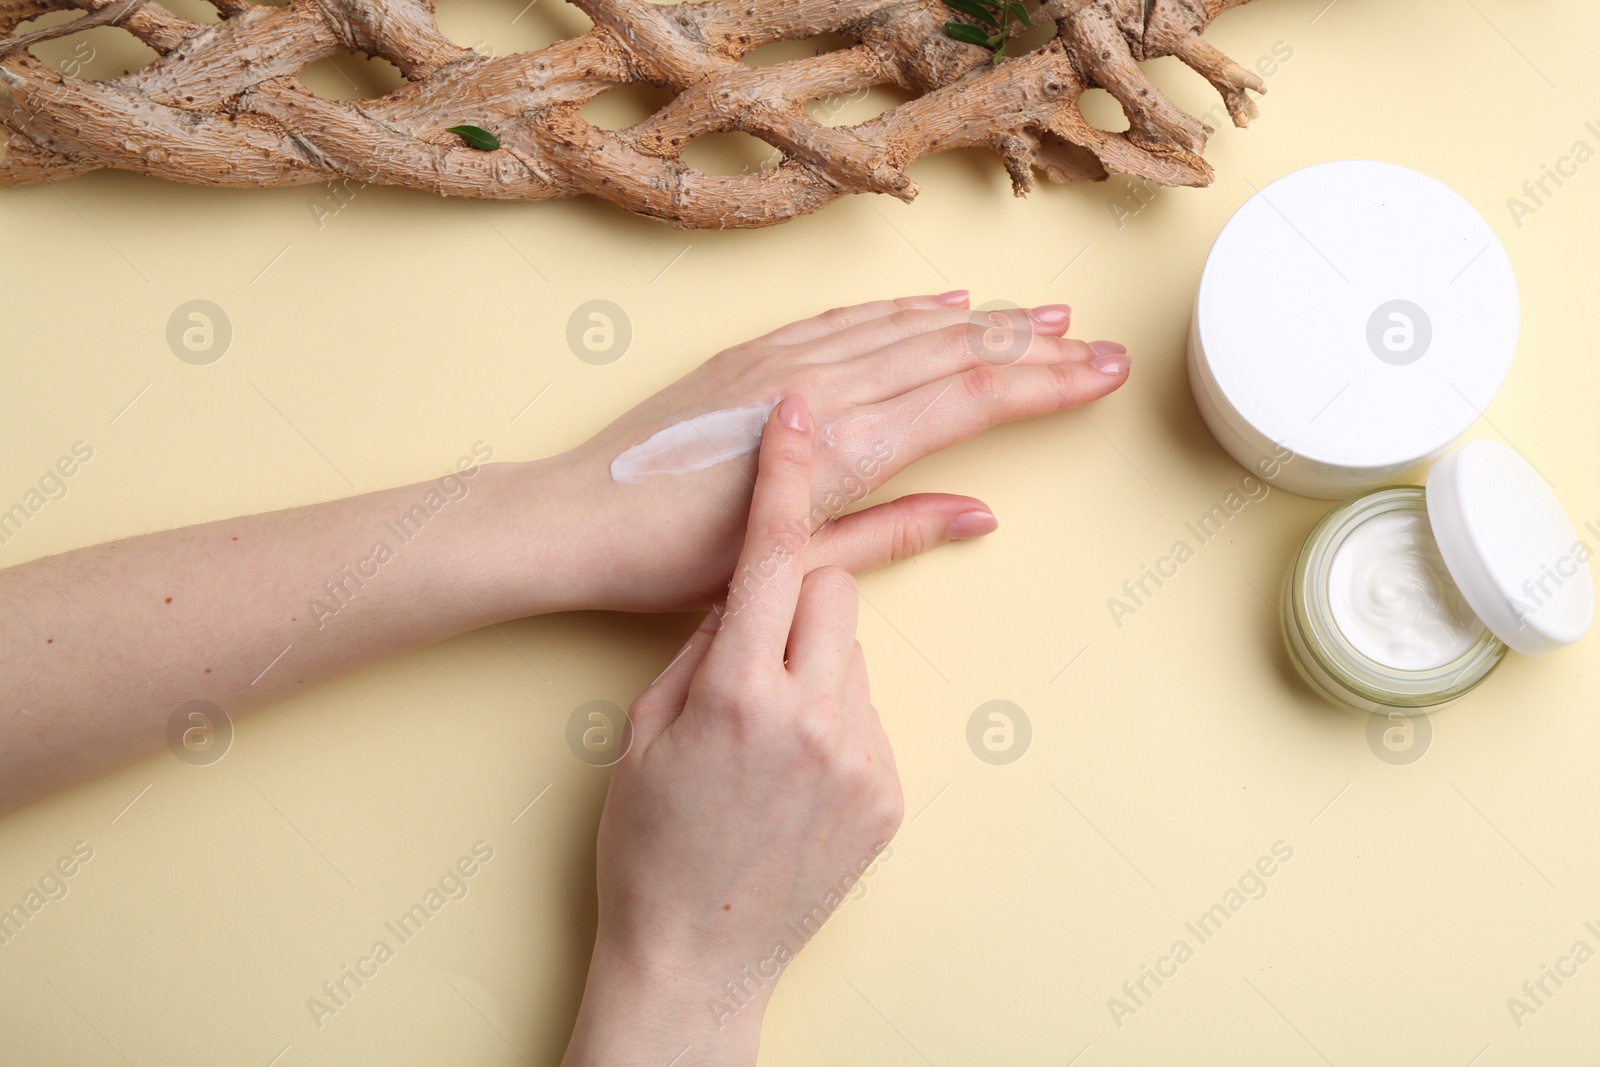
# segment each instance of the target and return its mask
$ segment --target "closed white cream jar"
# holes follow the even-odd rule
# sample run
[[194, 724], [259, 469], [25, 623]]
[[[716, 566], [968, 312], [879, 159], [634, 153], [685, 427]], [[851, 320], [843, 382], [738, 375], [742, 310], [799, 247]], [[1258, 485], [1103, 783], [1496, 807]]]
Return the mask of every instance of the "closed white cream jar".
[[1489, 225], [1463, 198], [1433, 179], [1398, 165], [1370, 161], [1343, 161], [1317, 165], [1287, 175], [1259, 190], [1232, 216], [1213, 245], [1202, 273], [1188, 342], [1190, 385], [1207, 427], [1234, 459], [1278, 488], [1309, 496], [1338, 499], [1397, 479], [1443, 454], [1483, 412], [1505, 378], [1515, 347], [1520, 310], [1510, 263]]
[[1294, 663], [1311, 686], [1335, 703], [1376, 714], [1422, 714], [1450, 704], [1484, 682], [1511, 650], [1538, 656], [1575, 642], [1590, 628], [1594, 593], [1586, 565], [1595, 548], [1582, 541], [1537, 471], [1515, 452], [1495, 442], [1477, 439], [1447, 454], [1430, 470], [1425, 487], [1403, 486], [1375, 489], [1339, 504], [1311, 531], [1285, 584], [1282, 607], [1284, 637]]

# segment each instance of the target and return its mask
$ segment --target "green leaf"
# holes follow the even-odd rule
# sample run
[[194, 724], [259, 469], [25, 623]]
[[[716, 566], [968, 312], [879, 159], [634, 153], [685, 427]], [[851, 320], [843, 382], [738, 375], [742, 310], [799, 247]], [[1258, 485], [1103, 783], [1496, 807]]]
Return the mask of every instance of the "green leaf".
[[992, 37], [976, 26], [964, 23], [951, 22], [945, 24], [945, 31], [951, 37], [957, 40], [991, 49], [995, 48], [998, 42], [998, 38]]
[[499, 138], [493, 133], [477, 126], [464, 124], [448, 128], [447, 132], [455, 133], [463, 139], [469, 147], [481, 151], [491, 151], [499, 149], [501, 145]]
[[1032, 21], [1022, 4], [1015, 2], [1010, 2], [1005, 5], [1013, 14], [1017, 18], [1026, 26], [1031, 28], [1033, 25]]
[[999, 22], [990, 11], [978, 0], [943, 0], [946, 5], [955, 10], [997, 29], [999, 28]]

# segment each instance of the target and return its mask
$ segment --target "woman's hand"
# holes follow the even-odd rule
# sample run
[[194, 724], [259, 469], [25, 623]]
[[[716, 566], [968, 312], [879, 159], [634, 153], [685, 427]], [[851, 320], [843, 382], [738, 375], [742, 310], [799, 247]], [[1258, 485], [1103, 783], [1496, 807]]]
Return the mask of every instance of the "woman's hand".
[[580, 609], [664, 610], [709, 604], [725, 591], [742, 541], [755, 457], [746, 452], [692, 473], [613, 481], [612, 461], [659, 430], [711, 412], [744, 407], [760, 412], [783, 396], [803, 391], [813, 402], [819, 441], [809, 499], [796, 522], [816, 535], [808, 560], [859, 571], [996, 527], [985, 505], [969, 497], [925, 493], [832, 520], [909, 463], [998, 423], [1089, 402], [1124, 382], [1128, 363], [1120, 345], [1063, 340], [1069, 311], [1061, 306], [973, 317], [962, 293], [838, 309], [728, 350], [569, 453], [544, 460], [469, 466], [479, 449], [442, 478], [365, 495], [148, 534], [31, 561], [0, 571], [0, 679], [0, 783], [0, 811], [175, 742], [165, 731], [197, 700], [231, 717], [361, 666], [488, 624], [540, 613]]
[[899, 827], [904, 807], [893, 755], [870, 700], [864, 659], [855, 638], [857, 603], [853, 578], [838, 568], [811, 569], [808, 523], [816, 431], [804, 400], [792, 394], [767, 422], [744, 544], [727, 608], [710, 616], [671, 664], [632, 706], [633, 745], [616, 767], [600, 825], [597, 864], [600, 922], [584, 999], [566, 1065], [689, 1065], [754, 1063], [762, 1013], [783, 966], [803, 947]]
[[803, 519], [819, 535], [810, 550], [814, 565], [837, 565], [858, 572], [955, 538], [978, 536], [995, 529], [995, 519], [978, 499], [940, 494], [914, 495], [828, 523], [904, 467], [996, 424], [1077, 407], [1107, 394], [1125, 382], [1130, 363], [1121, 344], [1064, 339], [1071, 310], [1062, 304], [1007, 312], [972, 313], [965, 292], [876, 302], [830, 311], [727, 350], [626, 414], [584, 445], [539, 467], [554, 478], [537, 493], [538, 516], [518, 517], [518, 525], [568, 543], [572, 560], [563, 606], [655, 611], [701, 606], [720, 596], [738, 553], [751, 493], [754, 453], [743, 453], [693, 473], [646, 475], [632, 485], [615, 482], [610, 468], [618, 456], [666, 427], [715, 411], [775, 404], [780, 396], [802, 392], [811, 404], [819, 438], [811, 497]]

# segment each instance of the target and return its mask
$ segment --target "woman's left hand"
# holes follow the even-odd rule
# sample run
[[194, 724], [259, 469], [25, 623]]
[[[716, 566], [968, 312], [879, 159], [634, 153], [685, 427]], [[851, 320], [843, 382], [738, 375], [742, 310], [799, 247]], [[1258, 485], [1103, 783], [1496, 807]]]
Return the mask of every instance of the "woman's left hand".
[[969, 310], [966, 292], [881, 301], [833, 310], [721, 352], [572, 451], [535, 465], [547, 480], [525, 498], [537, 515], [516, 515], [522, 529], [538, 529], [540, 545], [564, 544], [563, 586], [541, 610], [568, 607], [655, 611], [703, 606], [723, 593], [737, 556], [753, 486], [753, 450], [689, 473], [648, 475], [629, 485], [614, 481], [610, 466], [619, 455], [666, 427], [715, 411], [775, 404], [784, 394], [803, 393], [810, 403], [820, 435], [807, 523], [818, 533], [811, 554], [815, 565], [837, 565], [857, 573], [948, 541], [988, 534], [997, 524], [982, 501], [963, 496], [921, 493], [835, 519], [837, 515], [914, 461], [1004, 422], [1080, 407], [1118, 388], [1126, 379], [1130, 362], [1121, 344], [1066, 339], [1071, 310], [1063, 304], [982, 314]]

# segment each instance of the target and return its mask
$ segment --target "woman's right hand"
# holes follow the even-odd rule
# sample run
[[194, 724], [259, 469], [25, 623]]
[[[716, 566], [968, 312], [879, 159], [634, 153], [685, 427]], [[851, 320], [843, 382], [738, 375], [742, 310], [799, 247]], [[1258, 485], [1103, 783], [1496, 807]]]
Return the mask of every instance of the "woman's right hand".
[[743, 548], [727, 607], [709, 617], [668, 668], [632, 705], [632, 746], [615, 770], [600, 826], [597, 859], [600, 921], [584, 999], [566, 1065], [747, 1065], [755, 1060], [762, 1014], [783, 966], [805, 945], [896, 832], [904, 810], [892, 749], [870, 700], [865, 663], [855, 636], [858, 597], [850, 574], [834, 567], [807, 570], [815, 428], [803, 398], [791, 394], [767, 421]]

